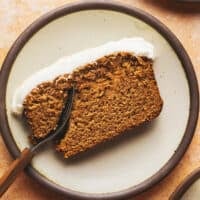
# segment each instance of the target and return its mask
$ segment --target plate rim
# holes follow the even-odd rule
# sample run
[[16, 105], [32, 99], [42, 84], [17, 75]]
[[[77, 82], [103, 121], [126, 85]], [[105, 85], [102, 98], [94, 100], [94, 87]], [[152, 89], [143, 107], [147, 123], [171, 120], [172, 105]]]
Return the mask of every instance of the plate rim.
[[155, 185], [168, 175], [181, 159], [190, 143], [194, 134], [197, 123], [199, 111], [199, 93], [197, 80], [192, 63], [187, 53], [182, 45], [175, 35], [161, 22], [151, 15], [140, 9], [120, 3], [112, 1], [107, 2], [103, 0], [99, 1], [84, 1], [66, 4], [66, 5], [59, 7], [43, 15], [26, 28], [24, 32], [21, 33], [10, 49], [2, 65], [0, 77], [0, 84], [2, 88], [0, 91], [0, 128], [3, 139], [9, 151], [14, 158], [19, 156], [20, 152], [12, 136], [12, 132], [9, 127], [6, 110], [6, 95], [7, 83], [12, 66], [18, 54], [29, 39], [43, 27], [52, 21], [66, 15], [76, 12], [86, 10], [108, 10], [123, 13], [139, 19], [149, 25], [161, 34], [168, 42], [178, 57], [182, 64], [188, 83], [190, 95], [190, 107], [188, 120], [184, 135], [180, 143], [172, 157], [167, 161], [163, 167], [158, 170], [155, 174], [139, 184], [131, 187], [127, 189], [115, 192], [105, 193], [88, 193], [80, 192], [68, 189], [53, 182], [29, 165], [26, 169], [27, 173], [41, 184], [55, 191], [63, 194], [74, 199], [96, 200], [105, 199], [103, 200], [122, 199], [135, 196], [149, 189]]
[[171, 193], [170, 200], [179, 200], [182, 196], [183, 198], [183, 196], [192, 185], [194, 183], [200, 178], [200, 167], [199, 167], [193, 171], [188, 175], [184, 178], [184, 180], [180, 183], [172, 194]]

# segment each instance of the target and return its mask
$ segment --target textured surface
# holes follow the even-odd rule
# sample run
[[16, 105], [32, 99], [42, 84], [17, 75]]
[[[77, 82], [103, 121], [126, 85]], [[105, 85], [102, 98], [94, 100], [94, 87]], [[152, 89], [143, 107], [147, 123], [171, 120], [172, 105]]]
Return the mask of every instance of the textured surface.
[[69, 128], [67, 133], [58, 145], [57, 150], [63, 153], [66, 158], [77, 154], [95, 146], [116, 136], [125, 133], [125, 131], [140, 125], [153, 119], [158, 116], [162, 107], [162, 103], [154, 76], [152, 65], [152, 61], [144, 57], [136, 57], [127, 53], [117, 53], [99, 59], [95, 62], [84, 66], [73, 72], [69, 81], [61, 77], [49, 82], [43, 83], [31, 91], [31, 93], [26, 97], [24, 105], [25, 107], [25, 115], [30, 126], [33, 132], [33, 137], [40, 138], [45, 136], [51, 131], [55, 129], [65, 100], [64, 90], [69, 87], [69, 82], [73, 82], [76, 87], [76, 92], [72, 111], [69, 123]]
[[[177, 4], [173, 1], [167, 0], [156, 1], [150, 0], [126, 0], [125, 2], [129, 4], [145, 10], [155, 16], [168, 26], [177, 36], [181, 41], [188, 52], [191, 58], [198, 76], [200, 72], [200, 59], [199, 55], [200, 49], [198, 41], [200, 41], [200, 27], [199, 23], [200, 17], [200, 5], [187, 5]], [[2, 39], [0, 42], [0, 62], [2, 62], [11, 44], [26, 26], [30, 24], [32, 21], [45, 12], [65, 3], [70, 2], [65, 0], [34, 0], [36, 1], [28, 0], [24, 1], [20, 0], [2, 0], [0, 3], [0, 25], [2, 29], [0, 35]], [[148, 199], [153, 200], [168, 199], [169, 195], [183, 178], [196, 167], [200, 165], [200, 159], [199, 155], [200, 147], [200, 137], [199, 132], [200, 128], [199, 123], [192, 143], [186, 154], [180, 163], [170, 175], [157, 186], [142, 195], [138, 196], [137, 200], [143, 200]], [[9, 190], [7, 194], [2, 198], [3, 200], [10, 199], [18, 199], [22, 200], [29, 199], [34, 200], [51, 199], [66, 199], [56, 194], [40, 187], [40, 186], [24, 174], [22, 174]], [[5, 146], [0, 138], [0, 157], [1, 161], [0, 166], [0, 173], [1, 175], [11, 161], [11, 158], [8, 153]]]
[[65, 157], [69, 157], [93, 147], [104, 141], [110, 140], [114, 137], [124, 133], [128, 130], [141, 124], [150, 121], [159, 115], [162, 107], [162, 103], [154, 76], [151, 60], [139, 57], [135, 57], [130, 54], [124, 53], [118, 53], [100, 59], [96, 62], [81, 69], [72, 74], [72, 78], [75, 82], [77, 87], [77, 93], [74, 100], [73, 109], [71, 115], [69, 129], [66, 135], [57, 148], [59, 151], [63, 152]]
[[76, 92], [72, 111], [69, 123], [69, 128], [66, 134], [58, 145], [57, 150], [63, 153], [65, 158], [72, 156], [91, 148], [105, 141], [110, 140], [114, 137], [124, 133], [130, 129], [138, 126], [143, 123], [148, 122], [157, 117], [160, 112], [162, 107], [162, 103], [154, 76], [152, 65], [152, 61], [144, 57], [136, 57], [128, 53], [116, 53], [99, 59], [95, 62], [81, 67], [71, 74], [71, 78], [67, 80], [67, 75], [58, 77], [54, 80], [40, 84], [29, 93], [25, 100], [24, 106], [25, 110], [24, 114], [33, 132], [33, 137], [39, 139], [45, 136], [51, 131], [55, 129], [63, 106], [65, 101], [65, 90], [69, 88], [70, 81], [74, 83], [76, 87]]
[[36, 139], [40, 139], [45, 137], [46, 136], [52, 131], [56, 129], [62, 109], [63, 109], [64, 105], [67, 95], [66, 88], [67, 90], [70, 86], [68, 82], [66, 82], [67, 78], [67, 74], [62, 76], [58, 77], [51, 81], [41, 83], [38, 87], [34, 88], [26, 98], [24, 102], [24, 115], [26, 118], [33, 132], [32, 138], [34, 143], [34, 138]]

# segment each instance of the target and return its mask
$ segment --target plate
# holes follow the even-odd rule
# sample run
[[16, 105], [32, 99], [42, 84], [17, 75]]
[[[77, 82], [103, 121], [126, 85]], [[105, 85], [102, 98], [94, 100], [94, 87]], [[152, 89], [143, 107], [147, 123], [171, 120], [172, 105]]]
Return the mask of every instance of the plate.
[[138, 194], [150, 188], [160, 181], [172, 170], [182, 157], [192, 139], [198, 116], [198, 88], [195, 74], [190, 60], [182, 45], [171, 31], [164, 25], [152, 16], [138, 9], [127, 7], [121, 4], [102, 1], [70, 4], [52, 11], [46, 14], [37, 20], [24, 31], [13, 45], [6, 58], [2, 68], [0, 83], [2, 87], [0, 94], [0, 117], [1, 131], [6, 144], [12, 155], [16, 158], [23, 148], [29, 146], [28, 133], [22, 122], [11, 114], [11, 103], [13, 94], [17, 87], [29, 76], [40, 69], [49, 65], [59, 58], [87, 48], [94, 47], [109, 41], [117, 40], [126, 37], [139, 36], [152, 43], [155, 47], [156, 58], [154, 64], [154, 70], [159, 89], [164, 102], [164, 106], [160, 116], [149, 125], [139, 129], [122, 140], [107, 144], [83, 157], [74, 161], [65, 160], [58, 156], [50, 145], [42, 150], [33, 160], [27, 171], [31, 176], [50, 188], [73, 198], [92, 199], [110, 199], [127, 198]]
[[200, 168], [197, 168], [197, 169], [190, 173], [176, 189], [173, 193], [170, 198], [170, 200], [199, 200], [200, 194]]

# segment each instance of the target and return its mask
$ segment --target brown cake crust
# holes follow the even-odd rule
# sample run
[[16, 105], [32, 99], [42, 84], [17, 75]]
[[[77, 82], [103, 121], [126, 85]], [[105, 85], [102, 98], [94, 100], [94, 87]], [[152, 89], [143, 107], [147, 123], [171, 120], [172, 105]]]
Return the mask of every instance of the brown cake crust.
[[50, 131], [55, 129], [65, 101], [67, 97], [65, 91], [70, 88], [72, 84], [76, 85], [76, 92], [69, 123], [69, 128], [66, 134], [57, 146], [56, 149], [64, 154], [65, 158], [75, 155], [123, 133], [127, 130], [133, 128], [151, 120], [158, 116], [162, 108], [163, 101], [160, 96], [154, 75], [152, 64], [152, 60], [145, 57], [135, 56], [129, 53], [123, 52], [118, 53], [103, 57], [93, 63], [80, 67], [69, 76], [65, 75], [60, 76], [51, 82], [43, 83], [31, 91], [24, 101], [24, 113], [27, 120], [32, 129], [34, 138], [44, 138]]

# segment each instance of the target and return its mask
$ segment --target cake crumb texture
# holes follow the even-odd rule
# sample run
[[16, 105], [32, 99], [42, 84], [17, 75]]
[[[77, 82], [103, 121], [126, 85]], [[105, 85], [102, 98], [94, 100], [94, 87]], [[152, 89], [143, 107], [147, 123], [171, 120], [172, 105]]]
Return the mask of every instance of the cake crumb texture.
[[66, 159], [95, 146], [114, 137], [125, 133], [125, 131], [133, 128], [145, 122], [150, 121], [159, 115], [163, 104], [156, 82], [152, 66], [154, 62], [146, 57], [135, 56], [129, 53], [124, 52], [120, 52], [115, 54], [110, 55], [100, 58], [96, 62], [80, 67], [69, 76], [65, 75], [60, 76], [51, 82], [42, 83], [32, 91], [26, 98], [24, 105], [24, 113], [27, 120], [32, 129], [34, 137], [39, 138], [46, 136], [50, 131], [55, 129], [65, 101], [67, 97], [65, 91], [69, 89], [73, 83], [76, 87], [76, 93], [74, 99], [73, 106], [69, 122], [69, 127], [65, 135], [56, 147], [57, 151], [61, 151]]
[[67, 93], [66, 90], [71, 86], [66, 82], [68, 75], [64, 75], [57, 78], [53, 81], [46, 82], [39, 85], [31, 91], [31, 93], [25, 98], [24, 105], [24, 116], [26, 117], [27, 121], [30, 126], [32, 130], [33, 134], [31, 138], [32, 138], [34, 142], [34, 138], [37, 139], [41, 139], [45, 137], [52, 131], [56, 129], [59, 118], [65, 103], [67, 97]]

